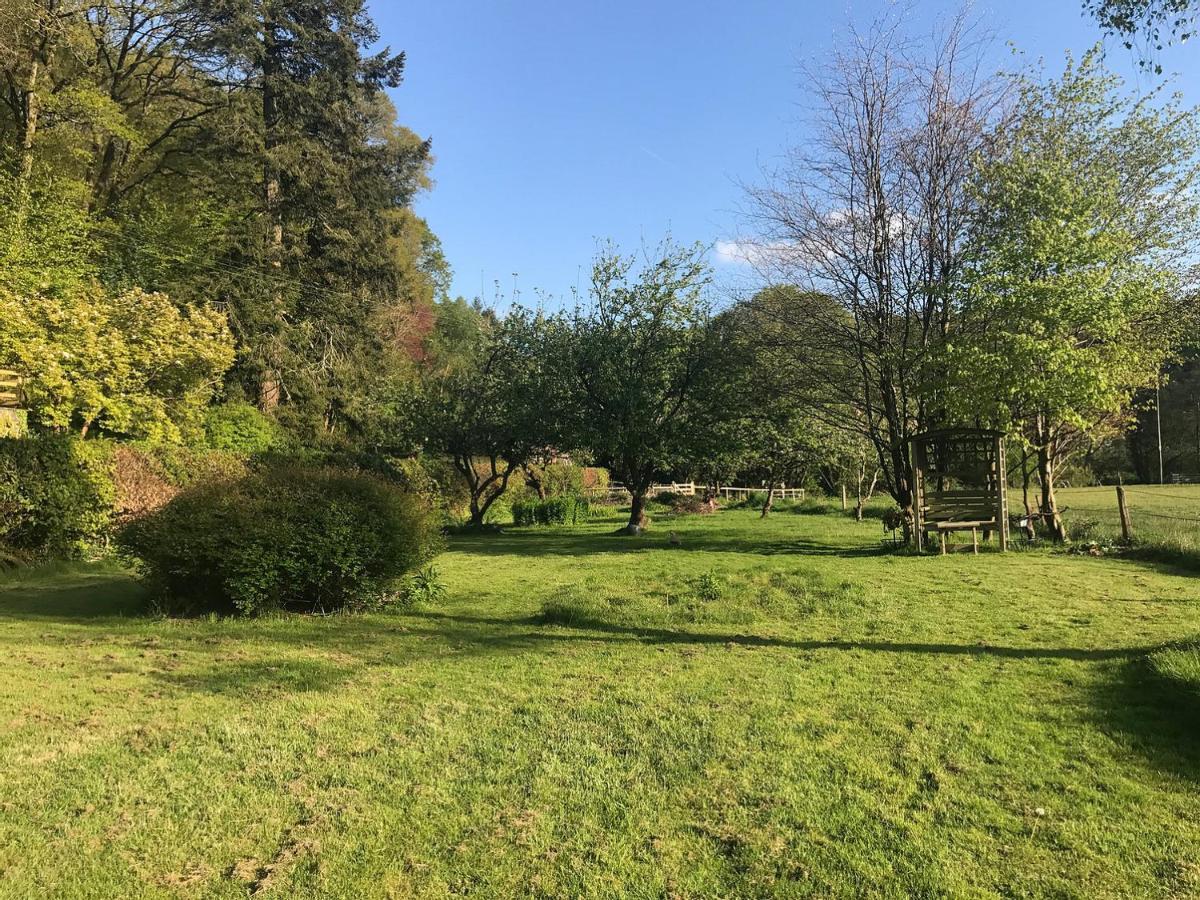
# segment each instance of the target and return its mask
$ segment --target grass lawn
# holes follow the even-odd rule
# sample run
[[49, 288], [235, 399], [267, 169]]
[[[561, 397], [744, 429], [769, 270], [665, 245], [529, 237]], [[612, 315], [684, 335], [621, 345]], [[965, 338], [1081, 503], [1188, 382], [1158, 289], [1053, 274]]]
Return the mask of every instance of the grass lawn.
[[11, 577], [0, 591], [0, 893], [8, 897], [480, 896], [627, 897], [867, 896], [1200, 897], [1200, 655], [1187, 644], [1200, 636], [1200, 577], [1157, 564], [1036, 551], [920, 558], [883, 552], [878, 523], [782, 512], [764, 522], [745, 511], [664, 523], [641, 539], [605, 536], [615, 523], [454, 539], [439, 563], [451, 592], [444, 606], [409, 613], [324, 619], [166, 620], [139, 617], [140, 589], [120, 572], [89, 567]]
[[[1130, 485], [1125, 490], [1136, 540], [1168, 543], [1200, 556], [1200, 485]], [[1064, 489], [1058, 494], [1068, 524], [1084, 524], [1100, 538], [1114, 538], [1121, 535], [1116, 490], [1110, 486]], [[1015, 512], [1020, 506], [1020, 496], [1010, 495], [1010, 505]]]

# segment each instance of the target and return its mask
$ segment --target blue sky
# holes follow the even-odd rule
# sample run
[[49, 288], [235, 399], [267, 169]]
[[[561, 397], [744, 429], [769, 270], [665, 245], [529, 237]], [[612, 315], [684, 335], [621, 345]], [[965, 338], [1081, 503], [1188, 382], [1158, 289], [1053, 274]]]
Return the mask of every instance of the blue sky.
[[[427, 3], [374, 1], [370, 6], [385, 42], [408, 53], [407, 81], [393, 95], [403, 123], [434, 142], [436, 186], [417, 205], [441, 239], [454, 272], [454, 292], [492, 301], [497, 280], [506, 299], [513, 295], [514, 278], [522, 303], [536, 303], [535, 288], [562, 302], [574, 285], [585, 286], [597, 239], [610, 238], [629, 249], [657, 241], [669, 230], [677, 240], [717, 243], [738, 229], [743, 182], [752, 180], [787, 147], [804, 141], [805, 93], [798, 70], [801, 63], [820, 63], [851, 20], [862, 24], [896, 5], [885, 0], [826, 2], [815, 0], [609, 0], [600, 4], [554, 0], [439, 0]], [[1067, 49], [1080, 53], [1101, 38], [1098, 27], [1081, 13], [1081, 0], [1006, 0], [975, 5], [976, 15], [996, 36], [996, 67], [1012, 64], [1006, 41], [1056, 72]], [[1200, 103], [1200, 51], [1187, 45], [1164, 52], [1162, 62], [1190, 103]], [[915, 29], [925, 30], [960, 5], [940, 0], [919, 0], [906, 6]], [[1151, 85], [1122, 46], [1109, 47], [1109, 64], [1141, 88]], [[735, 280], [738, 267], [713, 255], [720, 279]]]

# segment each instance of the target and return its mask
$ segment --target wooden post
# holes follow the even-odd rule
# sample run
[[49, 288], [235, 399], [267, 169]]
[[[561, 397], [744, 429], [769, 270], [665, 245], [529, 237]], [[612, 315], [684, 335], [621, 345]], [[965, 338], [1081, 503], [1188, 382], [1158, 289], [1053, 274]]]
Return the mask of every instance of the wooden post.
[[1117, 494], [1119, 514], [1123, 541], [1128, 542], [1132, 542], [1132, 525], [1123, 484], [1119, 483], [1116, 488]]
[[848, 511], [847, 498], [847, 492], [845, 483], [843, 482], [841, 486], [841, 507], [843, 512]]
[[996, 464], [995, 476], [996, 480], [997, 500], [996, 516], [998, 529], [999, 547], [1002, 553], [1008, 550], [1009, 522], [1007, 496], [1007, 471], [1005, 453], [1005, 440], [1003, 436], [997, 436], [995, 440], [994, 449]]

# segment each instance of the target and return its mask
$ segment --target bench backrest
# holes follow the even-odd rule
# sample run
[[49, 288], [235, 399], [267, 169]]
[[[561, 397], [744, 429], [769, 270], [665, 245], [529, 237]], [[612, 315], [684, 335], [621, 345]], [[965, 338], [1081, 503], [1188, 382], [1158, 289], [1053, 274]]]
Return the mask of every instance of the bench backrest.
[[924, 522], [963, 521], [994, 521], [996, 517], [996, 500], [993, 494], [987, 491], [967, 489], [952, 489], [938, 492], [927, 490], [921, 516]]

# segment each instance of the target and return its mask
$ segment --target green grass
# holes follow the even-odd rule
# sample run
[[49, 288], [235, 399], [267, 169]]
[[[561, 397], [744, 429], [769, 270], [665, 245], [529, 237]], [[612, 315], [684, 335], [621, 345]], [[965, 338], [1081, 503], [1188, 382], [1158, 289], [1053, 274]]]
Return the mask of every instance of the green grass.
[[[1136, 541], [1149, 543], [1174, 543], [1200, 551], [1200, 485], [1132, 485], [1125, 488]], [[1090, 526], [1096, 537], [1112, 539], [1120, 535], [1118, 506], [1115, 486], [1066, 489], [1059, 491], [1059, 502], [1065, 508], [1064, 517], [1069, 526]], [[1010, 497], [1010, 505], [1014, 511], [1020, 506], [1019, 497]]]
[[455, 538], [438, 564], [450, 591], [442, 606], [388, 615], [248, 621], [141, 619], [139, 587], [114, 569], [68, 568], [10, 578], [0, 595], [0, 895], [11, 897], [477, 896], [630, 897], [867, 896], [1183, 897], [1200, 895], [1200, 657], [1200, 580], [1154, 563], [1033, 551], [928, 558], [882, 552], [880, 526], [831, 515], [724, 513], [660, 523], [644, 538], [608, 537], [616, 522]]

